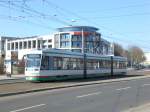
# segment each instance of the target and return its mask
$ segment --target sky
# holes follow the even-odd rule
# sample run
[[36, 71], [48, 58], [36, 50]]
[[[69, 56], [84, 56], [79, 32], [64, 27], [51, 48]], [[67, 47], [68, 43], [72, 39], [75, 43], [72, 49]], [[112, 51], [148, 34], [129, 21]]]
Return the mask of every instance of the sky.
[[115, 42], [120, 44], [126, 49], [131, 46], [137, 46], [141, 48], [146, 52], [150, 52], [150, 43], [149, 45], [150, 39], [150, 0], [0, 0], [0, 35], [3, 36], [22, 37], [40, 35], [45, 35], [50, 34], [56, 31], [56, 28], [72, 25], [76, 25], [91, 26], [99, 28], [99, 32], [102, 34], [102, 38], [106, 39], [111, 42]]

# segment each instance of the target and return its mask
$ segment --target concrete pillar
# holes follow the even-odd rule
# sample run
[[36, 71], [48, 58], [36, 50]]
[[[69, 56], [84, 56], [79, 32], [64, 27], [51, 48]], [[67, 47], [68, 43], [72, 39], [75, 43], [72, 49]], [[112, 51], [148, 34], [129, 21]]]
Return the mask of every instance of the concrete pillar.
[[[5, 51], [9, 50], [7, 49], [8, 47], [7, 43], [8, 45], [8, 40], [6, 38], [5, 43]], [[1, 47], [1, 42], [0, 45]]]
[[33, 40], [31, 40], [31, 49], [33, 49]]
[[72, 48], [72, 35], [70, 34], [69, 33], [70, 37], [70, 51]]
[[27, 45], [26, 49], [29, 49], [28, 44], [29, 46], [28, 41], [26, 41]]
[[38, 39], [36, 39], [36, 49], [38, 49]]

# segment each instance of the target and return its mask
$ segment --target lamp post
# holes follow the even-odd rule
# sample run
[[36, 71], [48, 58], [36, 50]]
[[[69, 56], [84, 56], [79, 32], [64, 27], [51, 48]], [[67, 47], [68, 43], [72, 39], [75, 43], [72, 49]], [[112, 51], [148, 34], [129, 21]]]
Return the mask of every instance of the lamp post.
[[130, 57], [131, 69], [133, 66], [132, 62], [133, 62], [132, 56], [132, 52], [130, 52]]
[[85, 47], [85, 43], [84, 34], [83, 27], [81, 33], [82, 31], [82, 46], [83, 60], [83, 76], [86, 80], [87, 76], [87, 73], [86, 60]]

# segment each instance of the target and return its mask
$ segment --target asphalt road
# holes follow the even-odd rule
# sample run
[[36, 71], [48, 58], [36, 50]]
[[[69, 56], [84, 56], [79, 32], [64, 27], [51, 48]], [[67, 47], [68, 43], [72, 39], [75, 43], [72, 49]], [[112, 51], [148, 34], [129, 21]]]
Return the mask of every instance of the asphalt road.
[[75, 87], [64, 89], [54, 90], [36, 93], [33, 93], [21, 95], [12, 96], [0, 98], [0, 112], [120, 112], [129, 108], [140, 105], [145, 103], [150, 102], [150, 78], [146, 78], [144, 79], [140, 79], [128, 81], [116, 82], [105, 84], [100, 84], [81, 87]]

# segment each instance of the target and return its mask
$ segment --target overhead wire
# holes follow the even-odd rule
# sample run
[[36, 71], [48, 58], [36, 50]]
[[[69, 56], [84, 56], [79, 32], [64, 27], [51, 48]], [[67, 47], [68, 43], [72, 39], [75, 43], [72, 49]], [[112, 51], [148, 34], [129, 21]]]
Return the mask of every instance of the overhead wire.
[[[86, 18], [82, 17], [79, 15], [71, 11], [70, 11], [58, 6], [58, 5], [51, 2], [47, 0], [43, 0], [50, 5], [53, 5], [61, 10], [65, 11], [67, 13], [75, 15], [81, 19], [91, 23], [93, 23], [97, 26], [99, 26], [103, 28], [109, 30], [107, 31], [111, 31], [114, 32], [114, 31], [109, 28], [105, 27], [106, 26], [98, 25], [97, 23], [90, 20]], [[128, 36], [119, 32], [115, 32], [117, 34], [121, 35], [125, 37], [129, 37]], [[129, 7], [129, 6], [125, 6], [127, 7], [123, 7], [125, 8]], [[138, 5], [133, 5], [136, 6]], [[144, 3], [143, 5], [145, 5]], [[131, 7], [132, 6], [130, 6], [130, 7]], [[121, 7], [120, 6], [120, 8], [121, 8]], [[140, 41], [141, 41], [141, 40], [140, 39]], [[148, 44], [149, 44], [149, 43], [148, 42]]]
[[[1, 19], [5, 18], [9, 20], [17, 21], [21, 21], [26, 23], [29, 24], [35, 25], [41, 27], [49, 29], [55, 29], [49, 26], [46, 26], [42, 24], [38, 24], [41, 22], [36, 23], [28, 20], [25, 20], [25, 18], [26, 16], [11, 16], [10, 14], [8, 15], [1, 15]], [[5, 5], [0, 3], [1, 8], [2, 7], [8, 8], [10, 7], [6, 6]], [[29, 13], [25, 11], [24, 12], [24, 13], [28, 14], [31, 16], [28, 16], [29, 17], [33, 17], [35, 16], [31, 15], [30, 14], [31, 13]], [[21, 10], [15, 9], [11, 7], [11, 9], [16, 10], [14, 11], [19, 11]], [[5, 17], [2, 17], [3, 16]], [[36, 21], [37, 21], [37, 20], [36, 19]]]
[[[54, 3], [47, 0], [43, 0], [43, 2], [49, 4], [47, 5], [54, 7], [52, 8], [57, 9], [57, 12], [62, 15], [67, 14], [75, 16], [78, 18], [82, 19], [82, 20], [87, 22], [90, 23], [95, 24], [93, 25], [99, 26], [109, 31], [110, 31], [114, 32], [114, 31], [109, 28], [108, 28], [104, 26], [100, 25], [94, 21], [94, 22], [88, 19], [77, 14], [76, 13], [61, 7]], [[45, 17], [43, 16], [47, 17], [44, 15], [48, 15], [47, 14], [43, 14], [42, 12], [37, 11], [26, 5], [27, 6], [23, 7], [23, 10], [27, 11], [33, 14], [37, 15], [41, 17]], [[119, 32], [115, 32], [117, 34], [121, 35], [122, 36], [127, 37], [127, 36]], [[19, 7], [21, 7], [17, 5], [13, 3], [14, 6]], [[57, 21], [56, 19], [57, 23], [59, 20]], [[65, 24], [64, 22], [63, 24]], [[127, 6], [126, 7], [127, 9]]]

